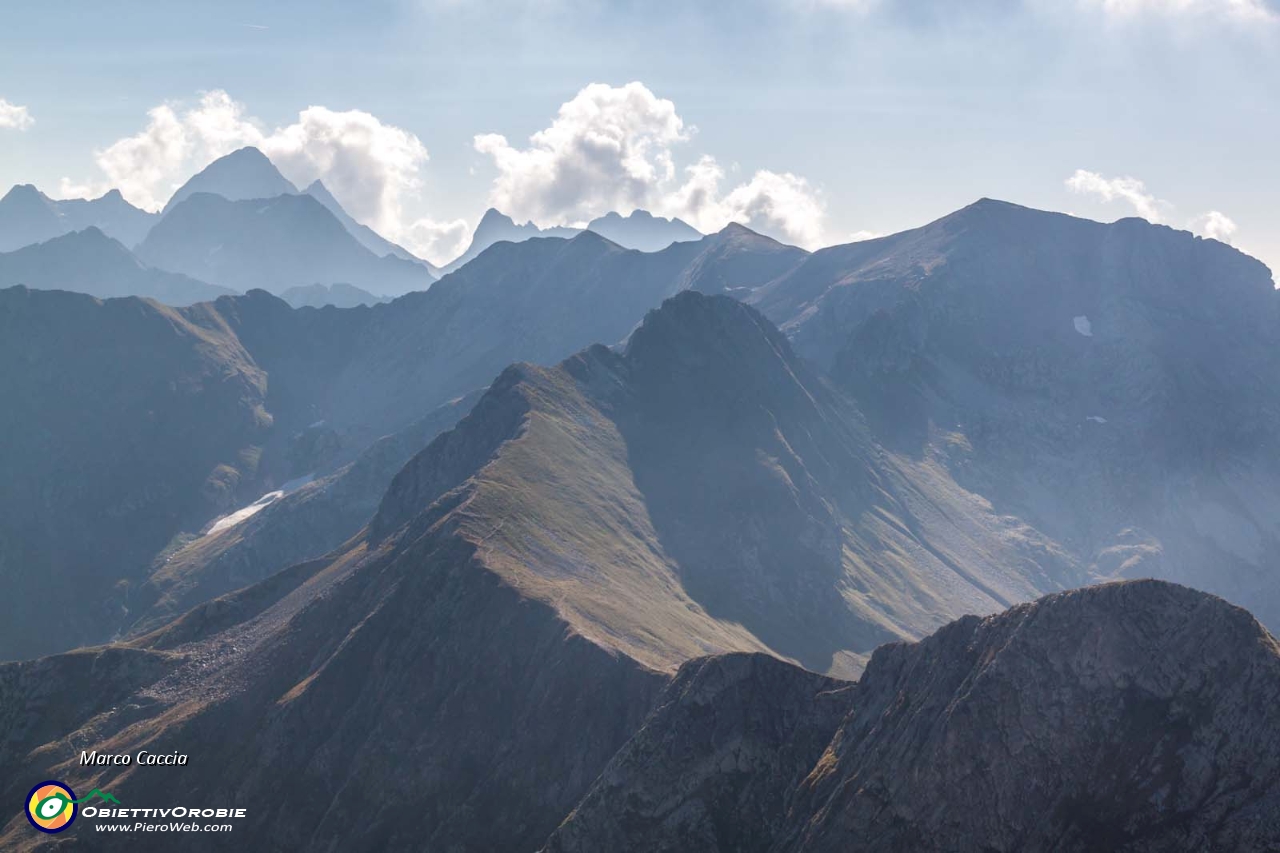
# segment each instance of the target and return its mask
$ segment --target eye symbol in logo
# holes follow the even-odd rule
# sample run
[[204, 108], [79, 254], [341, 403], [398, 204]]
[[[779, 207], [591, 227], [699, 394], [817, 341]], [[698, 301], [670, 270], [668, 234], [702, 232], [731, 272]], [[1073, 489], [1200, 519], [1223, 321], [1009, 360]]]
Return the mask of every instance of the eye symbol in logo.
[[69, 827], [76, 817], [77, 811], [75, 796], [71, 789], [61, 782], [50, 780], [36, 785], [29, 794], [27, 800], [26, 812], [28, 819], [35, 828], [46, 833], [58, 833]]

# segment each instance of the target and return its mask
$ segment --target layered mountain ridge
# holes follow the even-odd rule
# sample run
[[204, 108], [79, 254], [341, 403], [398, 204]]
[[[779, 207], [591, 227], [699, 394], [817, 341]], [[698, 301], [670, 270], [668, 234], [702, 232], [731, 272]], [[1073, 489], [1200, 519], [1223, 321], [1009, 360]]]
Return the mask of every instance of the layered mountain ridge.
[[151, 298], [168, 305], [182, 307], [236, 293], [231, 289], [205, 283], [188, 276], [151, 267], [143, 263], [119, 242], [92, 226], [81, 231], [72, 232], [7, 253], [0, 253], [0, 287], [23, 285], [34, 289], [75, 291], [99, 298], [134, 296]]
[[33, 244], [41, 243], [72, 232], [95, 227], [127, 247], [132, 247], [143, 238], [156, 219], [156, 215], [130, 205], [116, 189], [96, 199], [53, 200], [31, 185], [16, 185], [0, 200], [0, 252], [11, 252]]

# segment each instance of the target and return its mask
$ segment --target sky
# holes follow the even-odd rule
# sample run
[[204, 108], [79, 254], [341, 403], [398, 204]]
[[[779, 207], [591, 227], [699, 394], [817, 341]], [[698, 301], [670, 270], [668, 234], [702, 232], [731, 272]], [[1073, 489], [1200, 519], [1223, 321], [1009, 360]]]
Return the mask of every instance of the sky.
[[664, 0], [413, 0], [361, 3], [90, 3], [48, 1], [0, 6], [0, 184], [33, 183], [54, 198], [96, 195], [117, 186], [132, 203], [156, 210], [186, 178], [215, 158], [247, 143], [259, 146], [300, 187], [319, 177], [355, 217], [437, 263], [459, 254], [487, 206], [542, 225], [582, 223], [609, 210], [649, 209], [711, 232], [734, 220], [809, 249], [916, 227], [985, 196], [1107, 221], [1133, 215], [1226, 241], [1280, 268], [1280, 0], [743, 0], [695, 3]]

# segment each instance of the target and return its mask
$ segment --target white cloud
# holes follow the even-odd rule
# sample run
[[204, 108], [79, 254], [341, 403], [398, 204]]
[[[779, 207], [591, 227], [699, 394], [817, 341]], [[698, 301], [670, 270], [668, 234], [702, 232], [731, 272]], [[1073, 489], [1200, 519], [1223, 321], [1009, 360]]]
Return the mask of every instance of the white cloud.
[[885, 236], [884, 232], [863, 229], [851, 233], [848, 237], [848, 242], [860, 242], [879, 238]]
[[0, 97], [0, 129], [15, 129], [23, 132], [33, 126], [35, 122], [26, 106], [15, 105]]
[[400, 232], [399, 239], [402, 245], [418, 256], [440, 265], [447, 263], [461, 255], [468, 246], [471, 232], [467, 222], [463, 219], [441, 222], [424, 218], [415, 221]]
[[619, 88], [597, 83], [589, 85], [561, 107], [551, 126], [532, 135], [528, 148], [515, 148], [500, 134], [477, 135], [474, 140], [475, 150], [492, 157], [499, 171], [491, 195], [493, 204], [518, 220], [569, 221], [588, 219], [610, 210], [629, 210], [652, 204], [655, 187], [675, 175], [670, 146], [689, 137], [671, 101], [658, 98], [642, 84], [635, 81]]
[[1194, 219], [1189, 225], [1191, 229], [1200, 235], [1230, 244], [1233, 236], [1237, 229], [1236, 223], [1220, 211], [1212, 210]]
[[301, 187], [319, 178], [354, 218], [388, 234], [396, 235], [402, 229], [402, 201], [405, 196], [416, 194], [420, 188], [419, 171], [429, 158], [428, 151], [415, 134], [384, 123], [369, 113], [357, 110], [339, 112], [313, 105], [300, 113], [298, 122], [274, 132], [262, 142], [263, 150], [288, 178]]
[[749, 182], [721, 191], [725, 172], [713, 157], [705, 155], [684, 170], [686, 180], [678, 184], [673, 146], [690, 140], [695, 131], [685, 123], [670, 100], [660, 98], [638, 81], [619, 87], [598, 83], [590, 84], [561, 106], [550, 126], [532, 135], [526, 148], [516, 147], [500, 134], [478, 134], [473, 141], [477, 151], [491, 157], [498, 171], [489, 197], [492, 205], [518, 220], [531, 220], [545, 225], [585, 221], [613, 210], [625, 213], [640, 207], [667, 216], [679, 216], [705, 232], [717, 230], [733, 220], [805, 246], [821, 244], [823, 211], [819, 196], [804, 178], [790, 173], [756, 171]]
[[182, 183], [213, 160], [248, 144], [259, 148], [300, 188], [319, 178], [353, 217], [395, 239], [408, 227], [402, 220], [404, 199], [420, 190], [419, 170], [428, 159], [428, 151], [415, 134], [382, 122], [371, 114], [359, 110], [337, 111], [314, 105], [300, 111], [297, 122], [272, 130], [246, 114], [245, 106], [219, 90], [203, 94], [196, 105], [163, 104], [149, 110], [147, 126], [137, 134], [119, 140], [94, 155], [106, 181], [62, 181], [62, 193], [93, 194], [115, 186], [135, 205], [158, 210]]
[[1130, 19], [1145, 15], [1186, 16], [1200, 16], [1225, 18], [1241, 22], [1274, 22], [1280, 17], [1268, 0], [1081, 0], [1082, 6], [1097, 8], [1109, 17], [1115, 19]]
[[1098, 173], [1078, 168], [1075, 173], [1064, 182], [1072, 192], [1094, 196], [1105, 202], [1120, 200], [1129, 203], [1139, 216], [1155, 224], [1163, 221], [1165, 212], [1170, 208], [1169, 203], [1157, 198], [1147, 190], [1143, 181], [1132, 177], [1105, 178]]

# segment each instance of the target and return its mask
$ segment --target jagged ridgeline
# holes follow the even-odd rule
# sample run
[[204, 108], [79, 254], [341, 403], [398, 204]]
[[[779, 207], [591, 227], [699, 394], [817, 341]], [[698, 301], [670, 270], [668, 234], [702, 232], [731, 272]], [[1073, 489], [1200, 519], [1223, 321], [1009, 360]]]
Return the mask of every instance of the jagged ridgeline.
[[[0, 665], [0, 775], [12, 800], [43, 778], [143, 801], [208, 795], [251, 809], [243, 833], [268, 849], [631, 850], [1263, 849], [1277, 837], [1277, 643], [1251, 615], [1209, 594], [1162, 582], [1091, 583], [1154, 575], [1218, 593], [1274, 625], [1277, 618], [1276, 295], [1265, 267], [1224, 245], [1135, 221], [1103, 225], [986, 200], [913, 232], [808, 254], [737, 228], [649, 253], [626, 250], [594, 233], [497, 243], [426, 291], [370, 307], [297, 309], [261, 291], [186, 308], [15, 288], [0, 292], [0, 356], [24, 370], [2, 376], [12, 446], [3, 517], [7, 656], [59, 655]], [[217, 754], [218, 760], [129, 774], [75, 763], [84, 743], [112, 753]], [[24, 823], [5, 823], [0, 846], [33, 846]], [[55, 613], [32, 606], [52, 588], [71, 590]], [[38, 562], [45, 587], [24, 586], [15, 567]]]

